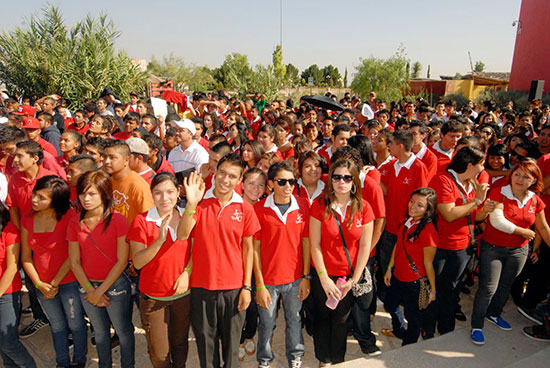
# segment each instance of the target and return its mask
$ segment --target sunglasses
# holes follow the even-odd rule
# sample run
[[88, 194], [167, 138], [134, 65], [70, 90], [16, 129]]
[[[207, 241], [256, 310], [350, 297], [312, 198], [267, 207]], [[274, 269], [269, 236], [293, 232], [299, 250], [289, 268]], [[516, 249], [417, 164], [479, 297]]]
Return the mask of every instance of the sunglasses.
[[345, 181], [343, 182], [346, 183], [351, 183], [353, 180], [353, 176], [351, 175], [344, 175], [334, 174], [332, 177], [332, 181], [334, 182], [338, 182], [341, 180]]
[[297, 179], [275, 179], [274, 181], [280, 186], [285, 186], [288, 182], [291, 186], [295, 186], [297, 183]]

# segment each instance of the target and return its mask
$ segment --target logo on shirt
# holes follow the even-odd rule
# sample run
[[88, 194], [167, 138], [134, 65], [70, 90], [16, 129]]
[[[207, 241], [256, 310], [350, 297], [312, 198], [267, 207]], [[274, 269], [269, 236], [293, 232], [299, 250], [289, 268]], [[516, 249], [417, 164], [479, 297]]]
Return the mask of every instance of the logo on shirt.
[[297, 214], [296, 223], [297, 224], [299, 224], [304, 223], [303, 214]]
[[231, 217], [232, 220], [239, 222], [241, 222], [243, 217], [243, 212], [241, 212], [237, 209], [235, 209], [235, 211], [233, 215]]
[[407, 176], [403, 181], [403, 184], [408, 185], [411, 183], [411, 178], [410, 180]]
[[363, 226], [362, 225], [360, 219], [356, 219], [355, 222], [355, 227], [359, 228]]
[[114, 207], [115, 211], [116, 211], [127, 217], [129, 212], [130, 206], [128, 202], [129, 197], [122, 193], [117, 190], [113, 190], [113, 199]]
[[535, 213], [535, 208], [536, 210], [535, 206], [530, 206], [528, 210], [528, 213]]
[[380, 172], [381, 176], [386, 176], [387, 174], [387, 170], [385, 169]]

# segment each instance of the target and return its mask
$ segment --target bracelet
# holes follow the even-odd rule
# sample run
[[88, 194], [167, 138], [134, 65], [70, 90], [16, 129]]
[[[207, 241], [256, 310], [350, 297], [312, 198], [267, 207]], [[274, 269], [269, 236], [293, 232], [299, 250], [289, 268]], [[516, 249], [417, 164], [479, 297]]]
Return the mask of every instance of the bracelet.
[[185, 266], [184, 271], [187, 271], [191, 276], [192, 272], [192, 269], [187, 267], [186, 268]]
[[252, 287], [247, 285], [244, 285], [242, 288], [242, 289], [247, 290], [247, 291], [252, 292]]
[[83, 289], [85, 292], [87, 288], [92, 285], [91, 282], [88, 282], [84, 287], [83, 285]]
[[260, 287], [255, 288], [259, 291], [267, 288], [266, 287], [265, 285], [264, 285]]
[[320, 271], [317, 273], [319, 277], [321, 274], [328, 272], [326, 270], [326, 269], [321, 271]]
[[302, 276], [302, 280], [303, 279], [310, 281], [312, 278], [313, 277], [309, 274], [307, 275], [303, 274]]
[[36, 285], [35, 286], [37, 290], [39, 287], [43, 282], [42, 281], [38, 281]]
[[483, 202], [484, 201], [482, 201], [478, 198], [474, 198], [473, 201], [476, 202], [477, 206], [481, 205]]
[[184, 209], [184, 213], [190, 214], [192, 215], [196, 213], [196, 211], [194, 210], [190, 210]]
[[390, 270], [393, 269], [393, 266], [388, 265], [387, 268], [388, 269]]

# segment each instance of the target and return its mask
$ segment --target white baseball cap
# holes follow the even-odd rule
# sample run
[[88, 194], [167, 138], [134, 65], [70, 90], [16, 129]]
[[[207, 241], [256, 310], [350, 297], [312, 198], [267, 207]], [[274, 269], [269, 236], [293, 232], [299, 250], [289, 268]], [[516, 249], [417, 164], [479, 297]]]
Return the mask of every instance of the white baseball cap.
[[171, 124], [173, 127], [177, 127], [187, 129], [194, 135], [196, 132], [195, 126], [194, 122], [189, 119], [181, 119], [183, 120], [176, 121], [172, 121]]

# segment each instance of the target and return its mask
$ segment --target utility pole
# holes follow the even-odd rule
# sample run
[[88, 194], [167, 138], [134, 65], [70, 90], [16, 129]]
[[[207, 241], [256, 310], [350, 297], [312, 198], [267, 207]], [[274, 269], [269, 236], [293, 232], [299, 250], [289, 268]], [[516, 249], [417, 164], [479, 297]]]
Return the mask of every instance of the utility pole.
[[283, 0], [280, 0], [280, 40], [281, 50], [283, 46], [283, 40], [282, 42], [283, 34]]
[[472, 75], [474, 72], [474, 68], [471, 56], [470, 51], [468, 51], [469, 60], [471, 68]]

